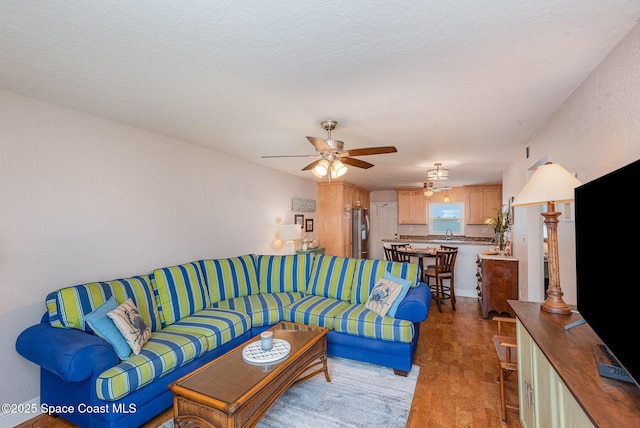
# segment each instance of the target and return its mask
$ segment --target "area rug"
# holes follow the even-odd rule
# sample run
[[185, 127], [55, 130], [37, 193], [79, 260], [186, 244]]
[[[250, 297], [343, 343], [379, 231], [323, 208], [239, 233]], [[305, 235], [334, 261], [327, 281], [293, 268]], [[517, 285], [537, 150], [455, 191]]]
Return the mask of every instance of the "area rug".
[[[420, 367], [414, 365], [408, 376], [404, 377], [395, 375], [392, 369], [342, 358], [330, 357], [328, 361], [330, 375], [332, 382], [327, 383], [322, 373], [291, 388], [279, 397], [255, 428], [306, 428], [339, 427], [366, 427], [405, 428], [408, 419]], [[168, 421], [160, 428], [173, 428], [173, 421]]]

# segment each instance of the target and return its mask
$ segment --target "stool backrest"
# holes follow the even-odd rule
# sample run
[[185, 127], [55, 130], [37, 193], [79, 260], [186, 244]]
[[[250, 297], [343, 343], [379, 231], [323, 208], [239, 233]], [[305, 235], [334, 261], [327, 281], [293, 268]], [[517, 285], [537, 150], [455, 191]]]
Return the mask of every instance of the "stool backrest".
[[453, 249], [446, 249], [448, 250], [440, 249], [436, 250], [436, 263], [435, 268], [438, 273], [446, 273], [453, 272], [455, 267], [455, 263], [457, 256], [458, 249], [457, 248]]

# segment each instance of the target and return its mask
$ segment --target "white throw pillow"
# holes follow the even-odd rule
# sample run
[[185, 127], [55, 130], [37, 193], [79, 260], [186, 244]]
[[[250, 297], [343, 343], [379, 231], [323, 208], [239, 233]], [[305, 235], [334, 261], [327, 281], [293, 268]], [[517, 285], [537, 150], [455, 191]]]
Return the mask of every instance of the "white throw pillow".
[[385, 316], [388, 312], [395, 301], [398, 298], [402, 291], [402, 285], [396, 283], [383, 278], [380, 278], [371, 292], [365, 305], [365, 307], [377, 313], [381, 316]]
[[116, 326], [131, 348], [135, 355], [139, 354], [143, 345], [150, 339], [151, 335], [150, 330], [140, 315], [139, 311], [130, 297], [128, 300], [112, 311], [107, 313], [108, 317], [111, 318]]

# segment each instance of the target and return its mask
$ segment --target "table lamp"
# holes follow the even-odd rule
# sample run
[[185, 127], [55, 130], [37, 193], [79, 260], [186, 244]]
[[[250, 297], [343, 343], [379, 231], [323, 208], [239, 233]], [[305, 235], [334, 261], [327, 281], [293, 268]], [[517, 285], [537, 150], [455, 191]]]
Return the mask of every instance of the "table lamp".
[[546, 299], [541, 306], [542, 310], [557, 314], [570, 314], [570, 308], [562, 299], [563, 294], [560, 284], [557, 230], [558, 218], [561, 213], [555, 211], [555, 204], [572, 202], [574, 198], [574, 189], [582, 183], [572, 174], [560, 165], [548, 162], [543, 165], [539, 166], [512, 203], [511, 206], [520, 206], [547, 205], [547, 211], [540, 214], [544, 217], [544, 223], [547, 228], [548, 249], [549, 285]]
[[301, 226], [297, 224], [282, 224], [278, 226], [278, 230], [279, 236], [281, 240], [285, 241], [285, 254], [295, 254], [295, 249], [294, 240], [298, 240], [301, 239]]

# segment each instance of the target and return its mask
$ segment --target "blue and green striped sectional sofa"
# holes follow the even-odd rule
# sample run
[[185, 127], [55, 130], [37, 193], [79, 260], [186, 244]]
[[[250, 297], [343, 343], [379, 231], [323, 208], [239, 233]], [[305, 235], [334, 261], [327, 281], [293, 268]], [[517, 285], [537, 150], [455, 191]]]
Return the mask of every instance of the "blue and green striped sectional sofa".
[[[251, 254], [232, 258], [202, 260], [156, 269], [150, 273], [129, 278], [83, 284], [56, 290], [46, 297], [47, 310], [40, 323], [25, 330], [17, 338], [16, 349], [23, 356], [41, 367], [40, 404], [43, 409], [53, 412], [82, 427], [138, 427], [172, 405], [172, 395], [167, 388], [170, 383], [237, 346], [282, 320], [327, 327], [328, 354], [372, 363], [392, 368], [399, 374], [405, 374], [411, 369], [421, 321], [427, 318], [431, 296], [429, 288], [419, 281], [420, 273], [416, 264], [309, 254], [284, 256]], [[112, 297], [120, 304], [132, 298], [151, 333], [151, 338], [138, 353], [121, 360], [113, 346], [94, 333], [84, 318]], [[376, 282], [386, 273], [411, 281], [411, 288], [398, 307], [395, 317], [381, 316], [365, 308], [364, 304]]]

